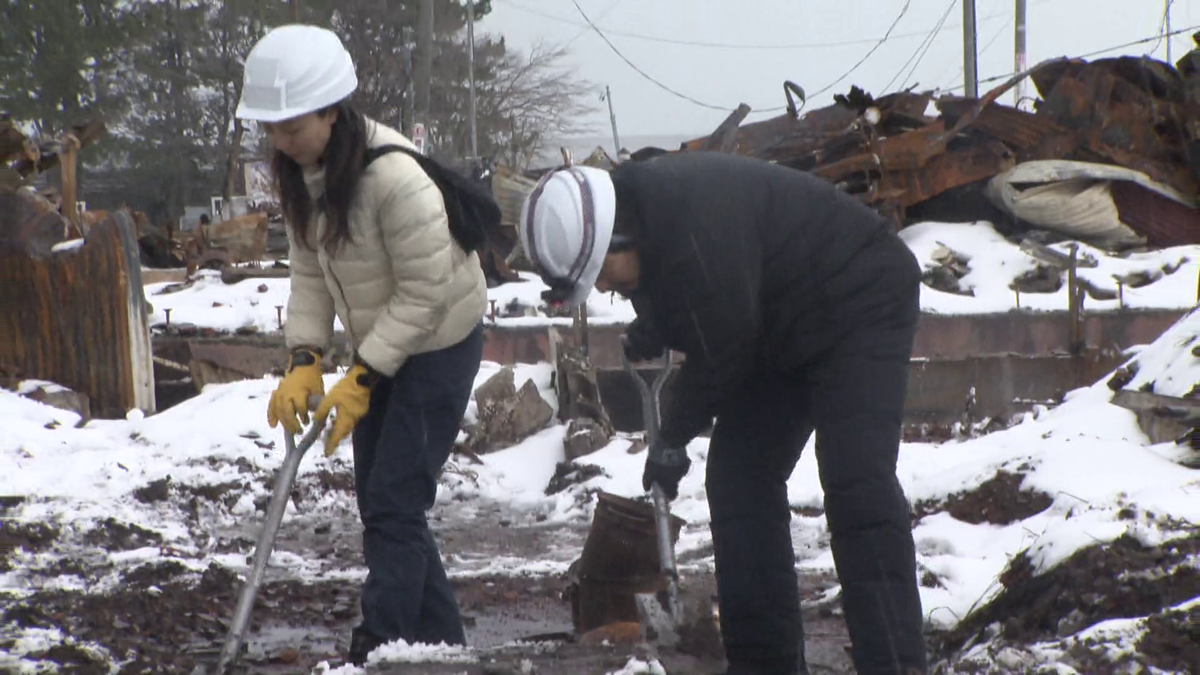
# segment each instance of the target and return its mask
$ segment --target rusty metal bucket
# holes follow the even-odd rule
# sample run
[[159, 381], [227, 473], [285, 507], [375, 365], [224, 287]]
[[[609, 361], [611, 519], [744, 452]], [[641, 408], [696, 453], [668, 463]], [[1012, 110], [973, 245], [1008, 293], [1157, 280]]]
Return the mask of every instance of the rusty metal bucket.
[[[617, 622], [638, 622], [639, 618], [634, 596], [640, 593], [655, 593], [667, 588], [667, 578], [661, 573], [653, 504], [602, 492], [598, 494], [598, 502], [578, 566], [578, 586], [572, 596], [572, 618], [576, 635]], [[670, 528], [672, 544], [676, 543], [685, 520], [672, 515]]]

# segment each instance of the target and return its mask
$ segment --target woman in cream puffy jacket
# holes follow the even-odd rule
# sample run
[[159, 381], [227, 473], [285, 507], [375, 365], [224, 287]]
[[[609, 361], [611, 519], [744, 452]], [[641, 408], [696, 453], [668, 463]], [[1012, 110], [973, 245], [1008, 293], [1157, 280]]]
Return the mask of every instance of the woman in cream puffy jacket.
[[[487, 303], [486, 282], [476, 253], [466, 253], [451, 236], [441, 192], [413, 158], [397, 151], [365, 164], [367, 148], [388, 145], [413, 146], [402, 134], [362, 116], [347, 101], [358, 86], [352, 61], [336, 35], [319, 27], [292, 25], [274, 29], [257, 44], [247, 58], [239, 118], [257, 120], [274, 147], [272, 168], [288, 230], [292, 285], [284, 334], [291, 352], [289, 367], [268, 405], [268, 421], [296, 434], [308, 420], [308, 399], [322, 397], [313, 417], [324, 420], [332, 411], [325, 452], [331, 455], [343, 439], [351, 435], [367, 577], [362, 590], [362, 620], [351, 636], [349, 660], [361, 666], [372, 649], [388, 641], [463, 644], [465, 639], [459, 610], [425, 516], [436, 496], [437, 478], [458, 433], [482, 356], [481, 320]], [[356, 349], [353, 367], [326, 393], [323, 387], [320, 360], [330, 341], [337, 316]]]

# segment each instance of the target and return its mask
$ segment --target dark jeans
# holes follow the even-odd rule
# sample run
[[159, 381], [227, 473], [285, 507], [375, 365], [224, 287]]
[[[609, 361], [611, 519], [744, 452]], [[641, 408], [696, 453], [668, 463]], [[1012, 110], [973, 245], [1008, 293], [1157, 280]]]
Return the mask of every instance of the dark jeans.
[[706, 483], [711, 514], [722, 632], [731, 673], [806, 673], [799, 598], [786, 482], [815, 427], [816, 450], [834, 561], [842, 585], [844, 612], [853, 644], [852, 656], [857, 672], [867, 675], [926, 671], [926, 660], [909, 507], [895, 474], [909, 362], [917, 315], [916, 295], [888, 316], [847, 335], [839, 345], [799, 373], [755, 375], [735, 404], [718, 415], [711, 439]]
[[386, 641], [402, 638], [409, 642], [466, 644], [460, 612], [425, 515], [435, 502], [438, 476], [456, 439], [482, 356], [482, 327], [478, 327], [465, 340], [446, 349], [412, 356], [392, 378], [383, 378], [373, 390], [368, 411], [353, 433], [357, 498], [364, 530], [363, 543], [368, 575], [362, 589], [363, 630]]

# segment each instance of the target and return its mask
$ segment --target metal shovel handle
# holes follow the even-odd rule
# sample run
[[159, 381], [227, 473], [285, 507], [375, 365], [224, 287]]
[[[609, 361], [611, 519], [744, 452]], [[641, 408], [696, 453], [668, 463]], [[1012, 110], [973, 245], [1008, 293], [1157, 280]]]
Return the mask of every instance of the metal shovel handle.
[[[663, 489], [657, 482], [650, 486], [655, 515], [658, 552], [661, 571], [668, 575], [668, 610], [672, 616], [677, 616], [677, 584], [678, 574], [671, 537], [670, 522], [670, 506]], [[640, 393], [646, 430], [647, 443], [652, 445], [656, 442], [660, 426], [660, 410], [659, 399], [661, 391], [670, 375], [671, 368], [673, 364], [673, 354], [669, 349], [662, 361], [663, 366], [650, 385], [636, 372], [622, 348], [621, 355], [623, 367], [634, 381]]]
[[[297, 444], [293, 435], [285, 430], [284, 435], [286, 454], [275, 480], [272, 493], [256, 545], [251, 570], [242, 588], [226, 640], [218, 660], [217, 675], [224, 675], [239, 657], [250, 615], [268, 561], [270, 557], [302, 458], [319, 437], [325, 425], [323, 421], [315, 421]], [[315, 409], [320, 403], [320, 397], [311, 396], [308, 401], [309, 410]]]

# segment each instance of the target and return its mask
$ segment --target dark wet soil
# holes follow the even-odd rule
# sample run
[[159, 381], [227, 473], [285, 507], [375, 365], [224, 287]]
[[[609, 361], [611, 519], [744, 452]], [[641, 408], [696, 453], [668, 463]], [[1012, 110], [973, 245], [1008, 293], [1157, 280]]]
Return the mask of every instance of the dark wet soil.
[[[246, 479], [213, 486], [186, 486], [166, 479], [143, 486], [142, 500], [189, 503], [199, 552], [130, 565], [111, 562], [103, 553], [163, 545], [159, 533], [109, 518], [88, 531], [66, 538], [53, 525], [0, 522], [0, 571], [13, 549], [71, 551], [47, 568], [22, 571], [43, 579], [68, 572], [91, 582], [107, 576], [118, 580], [110, 592], [43, 591], [20, 599], [0, 597], [0, 624], [57, 629], [81, 642], [101, 645], [115, 655], [128, 655], [119, 673], [191, 673], [196, 664], [215, 665], [242, 582], [235, 572], [204, 557], [210, 553], [252, 553], [258, 518], [230, 530], [205, 523], [205, 513], [226, 508], [265, 476], [248, 468]], [[414, 675], [522, 673], [588, 675], [621, 669], [632, 655], [646, 656], [645, 647], [632, 644], [582, 644], [565, 638], [573, 633], [566, 569], [582, 547], [588, 525], [547, 522], [547, 515], [474, 500], [438, 505], [430, 519], [454, 581], [470, 644], [480, 652], [478, 664], [392, 664], [369, 669], [373, 673]], [[1168, 671], [1187, 672], [1197, 658], [1196, 612], [1164, 611], [1200, 594], [1200, 571], [1178, 564], [1200, 552], [1200, 534], [1162, 547], [1143, 547], [1131, 538], [1086, 549], [1045, 575], [1035, 576], [1026, 557], [1017, 557], [1001, 578], [1005, 591], [953, 631], [932, 636], [932, 656], [952, 663], [961, 648], [994, 624], [1001, 626], [1001, 638], [1018, 644], [1056, 639], [1108, 618], [1154, 615], [1133, 659]], [[306, 507], [328, 493], [352, 493], [348, 469], [304, 476], [293, 495], [298, 514], [286, 517], [276, 548], [320, 562], [324, 571], [314, 580], [300, 582], [285, 568], [269, 568], [250, 622], [244, 672], [260, 675], [309, 672], [321, 661], [340, 666], [351, 628], [359, 621], [358, 594], [361, 560], [360, 526], [352, 514], [305, 514]], [[1012, 523], [1046, 509], [1049, 496], [1020, 489], [1019, 473], [1001, 472], [980, 487], [938, 503], [917, 505], [918, 517], [945, 510], [964, 522]], [[846, 629], [835, 601], [805, 608], [806, 650], [813, 673], [850, 673]], [[687, 634], [683, 649], [658, 654], [668, 673], [717, 673], [723, 665], [713, 626]], [[109, 668], [83, 648], [61, 644], [35, 657], [62, 664], [62, 672], [101, 673]], [[1103, 674], [1118, 671], [1097, 646], [1071, 645], [1070, 656], [1081, 672]], [[508, 557], [551, 564], [550, 572], [497, 576]], [[711, 598], [716, 586], [710, 573], [691, 572], [682, 584], [696, 598]], [[802, 577], [802, 595], [809, 604], [837, 582], [834, 578]], [[712, 554], [703, 551], [679, 557], [684, 564]], [[923, 585], [940, 585], [936, 575], [924, 573]], [[820, 516], [820, 509], [798, 509], [801, 516]], [[519, 641], [541, 635], [539, 645]]]
[[160, 534], [133, 524], [122, 523], [112, 518], [107, 518], [85, 534], [84, 541], [89, 545], [99, 547], [109, 551], [126, 551], [163, 543], [163, 539]]
[[[197, 664], [215, 665], [242, 583], [236, 572], [206, 559], [201, 552], [117, 567], [103, 553], [163, 544], [159, 534], [114, 518], [67, 540], [52, 527], [5, 524], [7, 538], [32, 551], [53, 547], [68, 554], [50, 566], [24, 572], [41, 579], [69, 571], [92, 583], [106, 576], [117, 581], [109, 592], [42, 591], [22, 598], [0, 598], [0, 626], [57, 628], [81, 643], [100, 645], [114, 655], [129, 655], [118, 673], [190, 673]], [[514, 511], [502, 504], [452, 502], [435, 508], [430, 517], [453, 580], [471, 646], [481, 651], [479, 664], [397, 664], [375, 667], [371, 672], [413, 675], [448, 673], [519, 673], [526, 660], [542, 675], [605, 673], [622, 668], [631, 656], [645, 653], [636, 644], [581, 644], [574, 642], [566, 567], [577, 555], [587, 534], [587, 523], [550, 523], [542, 513]], [[248, 633], [244, 672], [260, 675], [309, 672], [322, 661], [341, 666], [352, 627], [359, 622], [360, 526], [351, 515], [303, 515], [303, 507], [324, 492], [347, 492], [352, 485], [338, 474], [305, 476], [298, 487], [301, 514], [286, 518], [275, 549], [319, 559], [332, 577], [304, 583], [271, 566], [257, 599]], [[242, 493], [242, 484], [204, 489], [165, 480], [146, 485], [141, 497], [197, 505], [192, 512], [212, 552], [251, 554], [258, 520], [233, 531], [203, 525], [203, 514]], [[824, 673], [850, 672], [845, 647], [848, 641], [842, 619], [826, 609], [806, 611], [809, 659]], [[723, 666], [719, 645], [708, 644], [716, 634], [715, 626], [687, 634], [683, 651], [665, 651], [658, 655], [670, 673], [718, 673]], [[36, 657], [61, 664], [64, 672], [108, 672], [85, 650], [63, 644]], [[499, 576], [488, 571], [507, 558], [561, 563], [562, 572]], [[710, 601], [715, 585], [710, 573], [685, 576], [683, 587]], [[805, 596], [811, 598], [830, 586], [830, 578], [802, 579]], [[541, 635], [541, 644], [514, 642]]]
[[973, 490], [954, 494], [943, 501], [921, 501], [913, 508], [915, 521], [933, 513], [947, 512], [957, 520], [972, 524], [989, 523], [999, 525], [1005, 525], [1020, 521], [1042, 512], [1051, 506], [1053, 499], [1050, 495], [1033, 490], [1022, 490], [1021, 485], [1024, 475], [1000, 470], [996, 475]]
[[[1194, 611], [1191, 625], [1178, 612], [1163, 614], [1168, 609], [1200, 595], [1200, 571], [1185, 562], [1200, 553], [1200, 535], [1194, 535], [1159, 546], [1145, 546], [1130, 536], [1079, 551], [1049, 572], [1034, 577], [1034, 567], [1025, 553], [1014, 559], [999, 579], [1005, 588], [995, 600], [964, 619], [956, 629], [936, 636], [935, 649], [943, 658], [951, 655], [975, 638], [982, 638], [989, 626], [999, 625], [1002, 639], [1019, 644], [1055, 640], [1105, 620], [1160, 615], [1151, 620], [1151, 630], [1140, 644], [1140, 653], [1129, 657], [1145, 663], [1171, 663], [1198, 657]], [[1117, 672], [1122, 666], [1097, 657], [1092, 644], [1072, 645], [1074, 659], [1089, 673]]]
[[1200, 673], [1200, 607], [1193, 607], [1186, 611], [1167, 612], [1150, 618], [1147, 623], [1147, 633], [1139, 640], [1138, 651], [1143, 654], [1148, 664], [1157, 668], [1170, 672]]
[[28, 552], [36, 552], [47, 549], [60, 534], [58, 529], [52, 526], [40, 523], [20, 523], [8, 520], [0, 520], [0, 572], [11, 570], [9, 558], [16, 550], [22, 549]]
[[[112, 653], [137, 655], [119, 673], [190, 673], [197, 664], [213, 665], [227, 632], [229, 615], [240, 587], [235, 574], [214, 564], [197, 581], [179, 565], [144, 565], [128, 575], [119, 591], [98, 595], [58, 592], [39, 593], [3, 609], [0, 621], [24, 627], [58, 628], [78, 640], [103, 645]], [[585, 646], [561, 639], [572, 632], [568, 607], [563, 598], [566, 578], [484, 577], [454, 581], [471, 645], [484, 650], [480, 664], [395, 664], [373, 667], [370, 672], [415, 674], [520, 672], [521, 661], [528, 660], [544, 675], [604, 673], [621, 668], [631, 655], [643, 653], [633, 644]], [[349, 631], [358, 622], [358, 584], [344, 581], [304, 584], [292, 581], [263, 585], [251, 622], [244, 672], [259, 674], [309, 671], [322, 660], [339, 666], [346, 650]], [[828, 613], [813, 611], [805, 622], [810, 634], [809, 657], [828, 672], [848, 672], [845, 629], [840, 620]], [[665, 650], [658, 655], [671, 673], [717, 672], [722, 665], [719, 648], [707, 643], [717, 635], [714, 627], [705, 632], [693, 628], [679, 651]], [[35, 656], [62, 664], [68, 672], [108, 672], [84, 651], [64, 645]], [[512, 641], [540, 636], [542, 645], [512, 646]], [[708, 579], [686, 582], [707, 592]]]

